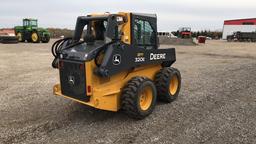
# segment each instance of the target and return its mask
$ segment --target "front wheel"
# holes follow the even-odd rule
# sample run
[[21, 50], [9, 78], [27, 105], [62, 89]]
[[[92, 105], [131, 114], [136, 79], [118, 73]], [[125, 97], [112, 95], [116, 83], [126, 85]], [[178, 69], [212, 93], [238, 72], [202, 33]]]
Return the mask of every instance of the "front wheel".
[[136, 77], [132, 79], [128, 82], [128, 83], [124, 88], [121, 97], [122, 108], [126, 113], [126, 114], [133, 118], [138, 119], [142, 119], [151, 114], [154, 109], [156, 102], [157, 93], [156, 92], [156, 88], [154, 84], [150, 79], [143, 77]]
[[161, 100], [169, 103], [175, 100], [178, 96], [180, 90], [181, 84], [181, 76], [179, 70], [176, 69], [171, 67], [165, 67], [158, 72], [155, 77], [155, 82], [157, 90], [158, 98]]

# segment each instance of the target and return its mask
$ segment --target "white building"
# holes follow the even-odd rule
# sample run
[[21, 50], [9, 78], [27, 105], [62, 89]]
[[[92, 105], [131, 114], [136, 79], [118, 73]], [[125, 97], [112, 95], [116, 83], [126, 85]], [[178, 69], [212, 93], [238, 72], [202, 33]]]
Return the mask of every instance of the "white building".
[[225, 20], [224, 23], [223, 30], [223, 34], [222, 39], [226, 39], [228, 35], [232, 35], [234, 31], [235, 32], [239, 31], [244, 32], [251, 32], [256, 31], [256, 18], [252, 18], [248, 19], [243, 19], [229, 20]]

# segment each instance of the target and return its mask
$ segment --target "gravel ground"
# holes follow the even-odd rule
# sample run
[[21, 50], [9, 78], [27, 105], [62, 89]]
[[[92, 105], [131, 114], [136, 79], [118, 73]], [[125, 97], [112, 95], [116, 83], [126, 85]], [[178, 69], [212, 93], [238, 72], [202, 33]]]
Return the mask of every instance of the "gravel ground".
[[143, 120], [134, 120], [129, 118], [121, 112], [116, 113], [112, 112], [97, 110], [60, 97], [55, 97], [52, 93], [52, 86], [58, 82], [58, 71], [51, 68], [52, 57], [50, 51], [50, 47], [52, 43], [46, 44], [25, 44], [27, 43], [6, 45], [0, 43], [0, 143], [62, 143], [134, 143], [172, 143], [183, 144], [206, 143], [247, 143], [256, 144], [256, 138], [256, 44], [250, 43], [229, 43], [222, 41], [208, 41], [206, 45], [190, 46], [176, 46], [177, 56], [177, 61], [174, 66], [180, 70], [182, 75], [182, 87], [179, 97], [175, 102], [168, 104], [158, 102], [156, 108], [152, 114]]

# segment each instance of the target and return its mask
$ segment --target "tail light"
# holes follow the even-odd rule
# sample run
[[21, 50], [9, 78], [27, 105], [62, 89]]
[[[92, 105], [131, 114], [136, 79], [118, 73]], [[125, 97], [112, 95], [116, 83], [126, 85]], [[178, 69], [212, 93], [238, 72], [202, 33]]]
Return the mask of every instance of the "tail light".
[[59, 61], [59, 68], [63, 68], [64, 66], [64, 62], [63, 61]]
[[82, 64], [80, 64], [79, 67], [80, 70], [83, 70], [84, 69], [84, 65]]
[[87, 87], [87, 93], [91, 94], [90, 93], [92, 92], [92, 88], [89, 84]]

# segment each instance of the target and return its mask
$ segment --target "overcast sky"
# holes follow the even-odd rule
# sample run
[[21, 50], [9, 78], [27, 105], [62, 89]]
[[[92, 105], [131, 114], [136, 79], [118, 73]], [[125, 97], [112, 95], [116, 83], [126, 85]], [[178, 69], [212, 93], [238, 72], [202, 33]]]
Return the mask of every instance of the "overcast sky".
[[256, 18], [256, 0], [96, 0], [40, 0], [1, 0], [0, 11], [0, 28], [8, 27], [12, 27], [16, 25], [21, 25], [22, 18], [35, 18], [39, 19], [39, 26], [44, 27], [54, 27], [74, 29], [77, 16], [84, 15], [93, 12], [109, 12], [128, 11], [144, 13], [156, 13], [158, 17], [158, 27], [159, 31], [174, 31], [183, 26], [187, 26], [192, 27], [193, 30], [202, 30], [207, 29], [216, 30], [221, 30], [223, 26], [223, 21], [227, 19], [248, 18]]

